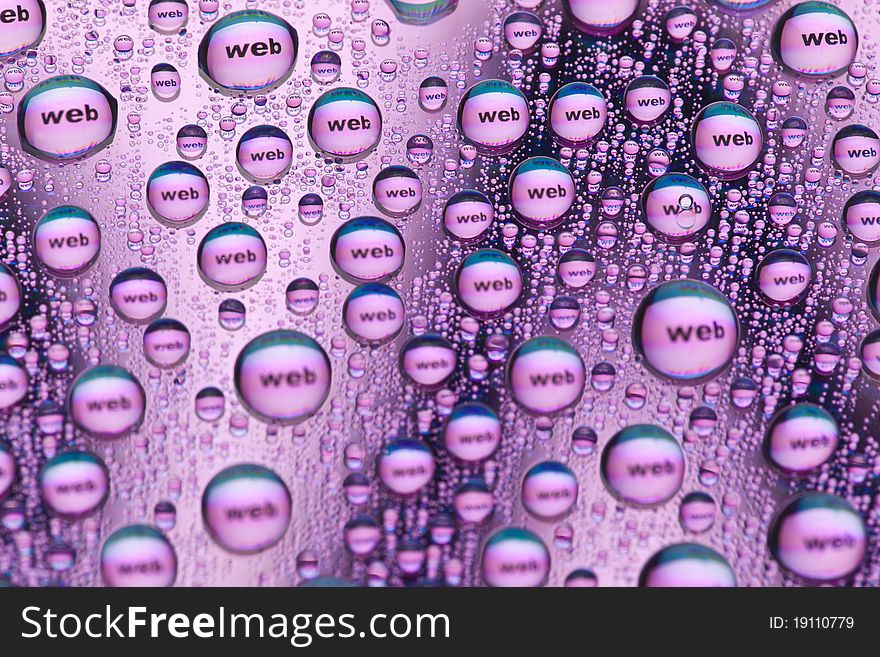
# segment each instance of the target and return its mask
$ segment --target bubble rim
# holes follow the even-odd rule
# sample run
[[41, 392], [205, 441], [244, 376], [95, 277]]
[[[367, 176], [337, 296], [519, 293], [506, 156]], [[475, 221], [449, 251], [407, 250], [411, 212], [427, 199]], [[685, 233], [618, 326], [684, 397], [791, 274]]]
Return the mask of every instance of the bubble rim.
[[880, 260], [877, 260], [871, 270], [866, 288], [867, 304], [876, 321], [880, 322], [880, 307], [878, 307], [878, 292], [880, 292]]
[[536, 588], [544, 587], [548, 581], [553, 570], [553, 556], [542, 537], [537, 533], [525, 527], [509, 524], [499, 527], [491, 532], [487, 532], [481, 543], [479, 550], [479, 576], [484, 585], [491, 588], [506, 588], [493, 585], [487, 581], [485, 575], [485, 554], [488, 547], [504, 539], [512, 539], [518, 541], [530, 541], [542, 546], [547, 562], [547, 571]]
[[[404, 380], [407, 381], [421, 390], [428, 391], [433, 391], [442, 389], [447, 382], [459, 371], [460, 367], [457, 350], [452, 342], [439, 333], [427, 332], [421, 335], [411, 335], [399, 349], [398, 358], [398, 368]], [[439, 346], [449, 349], [453, 353], [454, 366], [450, 373], [440, 381], [434, 384], [424, 384], [417, 381], [410, 376], [406, 371], [404, 364], [404, 359], [411, 344], [420, 341], [426, 341], [433, 340], [437, 342]]]
[[742, 16], [747, 17], [762, 12], [770, 7], [778, 1], [776, 0], [763, 0], [763, 4], [747, 8], [736, 8], [726, 4], [727, 0], [708, 0], [709, 4], [714, 6], [724, 13], [733, 16]]
[[176, 319], [167, 317], [160, 317], [150, 322], [144, 330], [142, 339], [143, 345], [143, 352], [145, 360], [151, 365], [161, 370], [167, 370], [176, 368], [183, 364], [188, 358], [190, 354], [191, 347], [176, 361], [170, 364], [160, 364], [147, 355], [146, 339], [149, 334], [158, 330], [160, 324], [167, 324], [166, 330], [179, 330], [185, 333], [191, 342], [191, 333], [186, 325], [182, 322]]
[[880, 134], [868, 125], [857, 123], [851, 123], [839, 128], [832, 137], [830, 147], [826, 150], [833, 168], [842, 172], [847, 176], [854, 180], [861, 180], [870, 177], [880, 166], [880, 157], [878, 157], [878, 162], [863, 172], [855, 173], [848, 171], [842, 167], [834, 156], [835, 147], [839, 138], [846, 138], [852, 135], [847, 134], [841, 137], [841, 133], [846, 131], [857, 132], [862, 129], [873, 134], [871, 138], [877, 140], [880, 146]]
[[873, 195], [875, 201], [880, 207], [880, 191], [873, 189], [864, 189], [856, 192], [847, 199], [841, 211], [841, 225], [844, 230], [855, 242], [859, 242], [871, 247], [875, 247], [880, 245], [880, 237], [876, 240], [870, 241], [857, 237], [850, 228], [847, 221], [847, 215], [850, 209], [858, 205], [862, 204], [862, 200], [868, 198]]
[[[393, 177], [398, 174], [402, 177], [417, 181], [420, 188], [422, 186], [422, 181], [418, 174], [411, 168], [405, 165], [397, 164], [392, 164], [380, 170], [373, 179], [371, 186], [371, 192], [373, 204], [379, 211], [392, 218], [399, 219], [409, 216], [417, 212], [422, 205], [424, 198], [424, 192], [416, 205], [406, 211], [400, 212], [393, 211], [380, 202], [377, 192], [377, 183], [388, 178]], [[380, 178], [384, 173], [384, 177]]]
[[[605, 488], [612, 496], [616, 500], [634, 508], [642, 510], [655, 509], [665, 505], [678, 495], [684, 487], [688, 469], [687, 459], [683, 447], [671, 432], [659, 425], [646, 422], [642, 422], [626, 426], [617, 431], [608, 441], [603, 448], [599, 461], [599, 470], [600, 478]], [[630, 430], [638, 430], [644, 433], [637, 438], [649, 438], [664, 439], [677, 446], [682, 459], [682, 471], [681, 482], [674, 492], [664, 499], [653, 502], [644, 503], [629, 499], [620, 494], [608, 480], [606, 476], [607, 463], [613, 448], [620, 444], [622, 434]]]
[[[47, 78], [39, 82], [29, 89], [19, 103], [16, 120], [17, 131], [19, 136], [19, 145], [26, 153], [41, 160], [56, 163], [85, 160], [96, 154], [111, 144], [115, 138], [118, 122], [118, 101], [105, 87], [90, 78], [76, 74], [64, 74]], [[32, 146], [26, 137], [25, 120], [26, 110], [31, 97], [50, 84], [64, 81], [70, 82], [69, 86], [85, 86], [104, 95], [110, 107], [111, 119], [111, 124], [106, 138], [97, 144], [81, 152], [63, 156], [48, 154]]]
[[[362, 284], [352, 289], [348, 294], [342, 306], [341, 315], [343, 327], [348, 335], [357, 343], [365, 346], [378, 347], [385, 345], [395, 340], [404, 329], [406, 321], [406, 306], [400, 295], [393, 288], [383, 283], [372, 282]], [[401, 325], [394, 333], [379, 340], [363, 337], [350, 328], [346, 320], [348, 309], [354, 295], [359, 293], [370, 294], [384, 294], [400, 301], [404, 315]], [[299, 313], [294, 313], [299, 317]]]
[[[580, 483], [574, 471], [562, 461], [551, 458], [543, 458], [536, 461], [523, 470], [519, 478], [520, 502], [524, 510], [531, 516], [537, 520], [547, 522], [554, 522], [566, 517], [572, 513], [580, 498]], [[525, 489], [525, 483], [529, 476], [543, 466], [550, 466], [550, 471], [571, 475], [575, 485], [575, 494], [574, 499], [568, 509], [561, 513], [553, 515], [546, 515], [537, 513], [526, 500]]]
[[[773, 308], [791, 308], [802, 303], [810, 293], [810, 289], [814, 282], [813, 278], [814, 272], [813, 267], [809, 260], [803, 253], [787, 248], [777, 248], [766, 253], [754, 269], [753, 280], [753, 287], [758, 295], [765, 304]], [[760, 286], [760, 275], [764, 268], [768, 265], [766, 260], [775, 254], [787, 256], [791, 255], [807, 266], [810, 276], [809, 284], [795, 297], [788, 301], [780, 301], [771, 298], [764, 293]]]
[[[136, 433], [145, 420], [147, 408], [147, 394], [140, 380], [128, 370], [118, 365], [109, 363], [95, 365], [83, 370], [70, 384], [66, 396], [65, 408], [67, 415], [79, 431], [91, 438], [102, 441], [116, 441]], [[92, 374], [97, 370], [102, 370], [108, 373], [112, 373], [114, 378], [129, 379], [139, 391], [143, 407], [138, 420], [129, 427], [126, 431], [116, 434], [94, 432], [84, 427], [77, 421], [72, 404], [73, 393], [81, 380]]]
[[293, 157], [291, 156], [289, 162], [278, 175], [268, 178], [260, 178], [250, 173], [241, 165], [240, 152], [243, 143], [251, 136], [261, 136], [256, 134], [261, 130], [270, 129], [267, 132], [273, 133], [269, 136], [286, 140], [291, 149], [291, 155], [296, 151], [292, 141], [287, 133], [280, 127], [268, 124], [260, 124], [251, 127], [241, 135], [236, 145], [235, 152], [236, 167], [244, 178], [250, 182], [260, 186], [270, 184], [279, 184], [281, 180], [287, 176], [293, 165]]
[[[97, 263], [104, 248], [102, 231], [99, 223], [89, 211], [77, 206], [68, 204], [54, 207], [45, 212], [35, 224], [31, 232], [31, 245], [35, 260], [50, 276], [63, 280], [72, 280], [86, 273]], [[98, 233], [98, 251], [92, 256], [88, 262], [77, 269], [67, 271], [54, 269], [37, 256], [37, 242], [38, 232], [48, 217], [52, 220], [51, 214], [56, 212], [60, 214], [68, 213], [73, 214], [83, 213], [84, 216], [77, 217], [93, 223]]]
[[[292, 426], [300, 423], [317, 414], [324, 405], [332, 389], [333, 368], [329, 356], [321, 345], [313, 338], [299, 331], [291, 329], [275, 329], [260, 334], [249, 341], [243, 346], [236, 357], [233, 369], [233, 383], [237, 396], [246, 410], [255, 418], [270, 425], [275, 424], [285, 426]], [[243, 360], [249, 348], [254, 347], [257, 342], [261, 340], [280, 339], [284, 337], [298, 341], [316, 349], [324, 358], [328, 371], [328, 378], [327, 389], [313, 411], [288, 418], [274, 418], [265, 415], [253, 409], [242, 393], [240, 384], [238, 383]]]
[[[573, 80], [561, 86], [554, 92], [547, 105], [546, 115], [547, 117], [547, 127], [554, 140], [562, 146], [573, 148], [583, 148], [590, 145], [599, 140], [605, 131], [608, 121], [608, 104], [604, 94], [594, 85], [584, 80]], [[603, 123], [602, 128], [594, 135], [588, 139], [579, 141], [569, 140], [557, 134], [553, 129], [551, 119], [555, 103], [563, 92], [578, 86], [586, 86], [597, 92], [598, 97], [602, 99], [606, 107], [606, 119]]]
[[[281, 86], [289, 79], [295, 69], [300, 49], [299, 39], [297, 31], [288, 21], [274, 13], [258, 9], [242, 9], [225, 15], [212, 24], [202, 37], [197, 50], [197, 69], [204, 80], [208, 83], [211, 88], [230, 95], [236, 95], [243, 94], [247, 96], [271, 90]], [[230, 22], [234, 18], [244, 18], [245, 14], [250, 15], [259, 20], [271, 22], [277, 21], [279, 26], [288, 31], [293, 47], [292, 63], [286, 74], [280, 78], [266, 85], [255, 87], [225, 87], [211, 77], [207, 59], [207, 54], [210, 40], [218, 30], [226, 27], [226, 22]]]
[[[511, 311], [522, 300], [528, 282], [519, 264], [506, 252], [493, 248], [485, 248], [473, 251], [461, 259], [452, 276], [452, 286], [456, 297], [467, 314], [479, 320], [488, 320], [499, 319]], [[464, 301], [460, 291], [460, 285], [459, 280], [464, 268], [472, 258], [476, 258], [489, 253], [501, 255], [500, 260], [506, 260], [518, 271], [520, 278], [520, 291], [516, 298], [502, 310], [483, 313], [474, 309]]]
[[102, 579], [106, 587], [113, 588], [113, 585], [109, 583], [106, 574], [103, 557], [107, 543], [121, 534], [123, 538], [127, 538], [131, 535], [141, 534], [163, 542], [169, 549], [173, 559], [173, 571], [170, 582], [164, 587], [168, 588], [173, 587], [176, 581], [178, 572], [178, 559], [176, 550], [173, 544], [165, 534], [153, 526], [142, 523], [133, 523], [121, 527], [112, 532], [104, 541], [98, 554], [99, 568]]
[[864, 346], [870, 339], [880, 343], [880, 329], [876, 329], [866, 334], [859, 344], [859, 357], [862, 362], [862, 369], [867, 376], [873, 380], [880, 381], [880, 371], [875, 372], [865, 365], [864, 350]]
[[[334, 232], [329, 243], [329, 259], [334, 270], [338, 275], [351, 284], [358, 285], [369, 283], [386, 283], [396, 277], [402, 270], [406, 264], [406, 245], [403, 235], [399, 229], [386, 219], [372, 215], [360, 215], [342, 223]], [[362, 279], [349, 274], [338, 266], [335, 251], [342, 231], [357, 223], [366, 223], [361, 220], [377, 221], [391, 229], [400, 241], [401, 249], [401, 264], [395, 271], [374, 279]]]
[[[576, 407], [580, 402], [586, 389], [589, 378], [589, 373], [580, 352], [567, 340], [553, 335], [538, 335], [522, 342], [514, 348], [507, 359], [504, 375], [504, 382], [511, 399], [529, 416], [538, 417], [556, 416], [568, 409]], [[512, 369], [520, 350], [530, 343], [537, 340], [545, 340], [559, 343], [568, 351], [577, 357], [581, 364], [584, 380], [584, 384], [580, 392], [572, 402], [564, 407], [551, 412], [536, 411], [528, 407], [520, 401], [514, 391], [512, 383]]]
[[[456, 114], [456, 124], [459, 134], [465, 143], [469, 144], [475, 148], [478, 154], [488, 156], [498, 156], [510, 153], [522, 144], [529, 132], [532, 122], [532, 115], [528, 100], [520, 89], [508, 81], [497, 78], [491, 78], [477, 81], [463, 93], [459, 99]], [[528, 113], [528, 123], [525, 130], [521, 136], [509, 143], [496, 147], [485, 145], [468, 137], [462, 123], [463, 115], [466, 103], [475, 89], [487, 83], [500, 83], [521, 98]]]
[[[232, 221], [220, 223], [209, 230], [201, 239], [196, 254], [196, 268], [200, 278], [207, 285], [213, 289], [222, 292], [236, 292], [246, 290], [256, 285], [267, 272], [269, 252], [265, 241], [260, 232], [248, 223]], [[218, 283], [209, 277], [203, 271], [201, 263], [204, 247], [207, 241], [215, 233], [224, 228], [228, 230], [230, 226], [236, 226], [245, 227], [245, 231], [249, 236], [258, 238], [266, 253], [266, 262], [260, 274], [244, 282], [230, 285]]]
[[[640, 301], [632, 317], [631, 342], [638, 356], [637, 362], [644, 367], [653, 375], [663, 381], [671, 382], [679, 386], [690, 386], [706, 383], [717, 378], [732, 367], [737, 357], [737, 353], [743, 333], [740, 319], [727, 297], [718, 289], [698, 279], [688, 278], [682, 278], [666, 281], [648, 290]], [[717, 299], [726, 303], [734, 320], [734, 326], [737, 332], [733, 348], [733, 353], [729, 361], [723, 365], [699, 377], [685, 378], [676, 378], [665, 374], [654, 368], [645, 356], [641, 339], [636, 328], [640, 324], [648, 305], [661, 287], [672, 284], [680, 284], [686, 282], [707, 288], [715, 295]]]
[[[704, 173], [725, 182], [732, 182], [746, 177], [755, 169], [755, 165], [759, 162], [766, 149], [767, 143], [765, 132], [760, 123], [752, 112], [738, 103], [725, 100], [718, 100], [702, 107], [693, 119], [690, 131], [690, 141], [689, 150], [693, 160]], [[708, 165], [698, 156], [696, 144], [696, 131], [706, 112], [713, 107], [717, 108], [721, 105], [732, 106], [746, 113], [754, 123], [760, 133], [761, 143], [761, 148], [754, 161], [739, 171], [733, 172], [725, 172]]]
[[770, 42], [771, 50], [775, 60], [784, 70], [800, 79], [821, 82], [822, 80], [836, 77], [849, 68], [852, 62], [836, 70], [822, 73], [805, 73], [792, 68], [784, 61], [780, 48], [782, 31], [786, 22], [792, 18], [798, 9], [805, 5], [815, 5], [817, 9], [829, 7], [846, 17], [852, 27], [856, 43], [855, 42], [856, 58], [858, 54], [858, 50], [861, 40], [857, 26], [848, 13], [836, 5], [820, 0], [805, 0], [791, 6], [779, 16], [770, 35]]
[[[773, 470], [787, 479], [792, 480], [804, 479], [821, 471], [822, 467], [836, 458], [838, 450], [841, 446], [841, 432], [840, 425], [835, 417], [825, 408], [821, 405], [809, 402], [798, 402], [787, 406], [776, 411], [767, 423], [762, 442], [761, 451], [765, 461]], [[783, 417], [800, 408], [812, 411], [819, 411], [819, 415], [833, 423], [837, 431], [837, 438], [835, 448], [825, 461], [805, 470], [791, 470], [776, 462], [772, 457], [772, 435], [778, 424], [786, 418]]]
[[[268, 550], [279, 544], [287, 534], [293, 521], [293, 499], [289, 487], [277, 473], [268, 467], [249, 462], [240, 462], [225, 467], [215, 473], [203, 488], [200, 503], [200, 512], [203, 528], [215, 544], [225, 551], [237, 555], [254, 555]], [[286, 496], [290, 510], [285, 529], [278, 538], [267, 544], [257, 548], [247, 549], [237, 549], [227, 545], [213, 530], [208, 522], [208, 504], [207, 495], [211, 487], [222, 478], [240, 473], [252, 476], [266, 476], [280, 485]]]
[[[329, 89], [320, 95], [312, 104], [309, 110], [306, 126], [308, 126], [306, 131], [309, 143], [315, 152], [345, 163], [352, 163], [366, 158], [371, 154], [382, 140], [384, 123], [384, 117], [378, 104], [372, 96], [357, 88], [340, 86]], [[379, 125], [377, 129], [377, 136], [372, 145], [357, 153], [345, 154], [336, 153], [321, 147], [315, 142], [312, 133], [314, 114], [326, 96], [341, 92], [354, 92], [355, 96], [360, 96], [375, 108], [379, 119]]]
[[[800, 581], [817, 584], [847, 580], [862, 568], [868, 555], [871, 542], [871, 536], [864, 518], [846, 499], [837, 495], [818, 490], [811, 490], [798, 493], [790, 497], [780, 504], [768, 527], [766, 542], [768, 550], [775, 561], [791, 576]], [[863, 530], [866, 544], [864, 552], [856, 565], [846, 574], [833, 578], [816, 578], [802, 575], [789, 567], [780, 557], [778, 543], [783, 521], [798, 510], [793, 507], [807, 498], [833, 500], [835, 504], [835, 509], [849, 512], [860, 520]]]
[[[705, 186], [701, 181], [687, 173], [667, 170], [667, 172], [655, 177], [648, 181], [642, 190], [639, 201], [641, 213], [645, 218], [644, 223], [655, 237], [668, 244], [675, 245], [680, 245], [693, 240], [702, 233], [717, 224], [715, 213], [712, 207], [713, 200]], [[681, 177], [687, 179], [695, 184], [697, 189], [702, 190], [709, 202], [709, 216], [705, 225], [696, 232], [677, 237], [669, 235], [658, 228], [647, 218], [647, 199], [649, 194], [653, 192], [659, 182], [673, 177]]]
[[637, 16], [644, 12], [644, 0], [638, 0], [632, 14], [619, 24], [603, 28], [598, 28], [584, 23], [575, 17], [571, 5], [572, 0], [563, 0], [562, 5], [564, 12], [569, 19], [582, 34], [596, 39], [615, 35], [621, 33], [630, 27], [635, 20]]
[[[427, 487], [434, 483], [439, 469], [437, 461], [438, 455], [433, 447], [421, 439], [406, 437], [397, 437], [386, 443], [378, 453], [374, 463], [377, 481], [381, 484], [383, 488], [399, 499], [414, 499], [419, 497]], [[383, 479], [381, 475], [381, 466], [385, 458], [391, 455], [398, 448], [404, 448], [418, 451], [431, 456], [433, 471], [429, 480], [423, 485], [410, 493], [402, 493], [391, 488]]]
[[[494, 205], [487, 195], [475, 189], [466, 188], [453, 193], [446, 201], [439, 222], [445, 234], [450, 238], [458, 241], [462, 244], [467, 245], [477, 244], [485, 240], [496, 224], [495, 209]], [[453, 201], [460, 202], [466, 194], [475, 194], [480, 196], [480, 201], [485, 200], [486, 204], [491, 208], [492, 214], [492, 220], [484, 230], [478, 235], [472, 238], [463, 238], [456, 235], [449, 230], [446, 224], [446, 215], [447, 209]]]
[[0, 58], [6, 58], [13, 57], [29, 49], [37, 47], [45, 36], [48, 25], [47, 12], [43, 0], [33, 0], [37, 3], [42, 19], [42, 28], [38, 36], [30, 43], [20, 48], [4, 53], [0, 53]]
[[[111, 478], [109, 468], [101, 457], [91, 451], [75, 449], [56, 454], [41, 467], [37, 477], [37, 483], [40, 494], [41, 503], [50, 515], [67, 520], [80, 520], [91, 516], [101, 511], [109, 498], [111, 486]], [[62, 513], [52, 508], [45, 499], [42, 493], [43, 479], [49, 467], [60, 462], [71, 460], [92, 462], [103, 470], [107, 485], [101, 499], [92, 509], [78, 514]]]
[[[113, 277], [108, 287], [108, 296], [110, 304], [117, 316], [123, 321], [129, 324], [136, 325], [147, 325], [151, 323], [162, 316], [167, 308], [168, 300], [168, 289], [167, 284], [163, 277], [156, 271], [143, 266], [132, 266], [122, 270]], [[131, 319], [120, 312], [114, 300], [113, 295], [114, 284], [116, 284], [119, 277], [128, 272], [140, 271], [138, 270], [152, 273], [157, 278], [151, 279], [155, 282], [159, 282], [165, 290], [165, 300], [160, 310], [146, 318], [142, 319]], [[122, 281], [118, 284], [124, 283], [129, 281]]]
[[18, 307], [15, 312], [5, 321], [0, 323], [0, 332], [4, 331], [13, 325], [16, 321], [21, 311], [24, 304], [24, 291], [18, 276], [13, 269], [4, 262], [0, 262], [0, 275], [6, 274], [11, 278], [18, 292], [19, 300]]
[[[188, 228], [200, 221], [208, 211], [211, 201], [211, 189], [210, 182], [205, 174], [190, 161], [184, 159], [180, 160], [171, 160], [160, 163], [150, 174], [146, 181], [144, 198], [149, 212], [154, 219], [165, 227], [176, 229]], [[162, 172], [161, 176], [165, 173], [164, 169], [171, 169], [179, 166], [183, 171], [177, 172], [200, 177], [204, 180], [207, 191], [207, 198], [204, 208], [191, 218], [181, 221], [170, 220], [159, 214], [150, 201], [150, 188], [157, 173]], [[191, 159], [193, 160], [200, 159], [201, 156]]]
[[[452, 408], [448, 417], [444, 423], [439, 438], [445, 452], [450, 457], [459, 463], [467, 464], [468, 466], [483, 462], [491, 458], [501, 446], [503, 439], [503, 430], [500, 419], [496, 411], [489, 405], [484, 402], [475, 400], [466, 400], [456, 404]], [[498, 423], [499, 433], [499, 440], [497, 444], [490, 455], [482, 459], [475, 461], [471, 461], [463, 459], [453, 453], [447, 445], [448, 441], [447, 436], [449, 425], [457, 412], [460, 413], [468, 407], [476, 407], [485, 412]]]
[[[641, 127], [652, 127], [657, 125], [663, 121], [673, 105], [674, 98], [667, 81], [656, 75], [650, 74], [644, 74], [633, 78], [627, 85], [623, 93], [622, 106], [627, 118], [635, 125]], [[627, 105], [627, 97], [633, 85], [643, 78], [652, 78], [662, 83], [664, 88], [670, 95], [670, 101], [669, 106], [654, 119], [650, 121], [641, 120], [631, 113]]]
[[709, 558], [718, 563], [723, 563], [730, 574], [735, 586], [738, 586], [735, 572], [730, 564], [729, 560], [721, 553], [713, 548], [702, 544], [688, 541], [684, 541], [666, 546], [658, 550], [645, 562], [640, 571], [638, 579], [638, 588], [653, 588], [648, 586], [647, 581], [648, 576], [651, 570], [662, 562], [664, 558], [672, 551], [677, 549], [682, 550], [687, 549], [689, 553], [700, 553], [694, 556], [702, 556]]
[[419, 16], [409, 16], [402, 12], [398, 5], [404, 5], [408, 3], [397, 0], [387, 0], [392, 7], [395, 16], [400, 22], [405, 24], [422, 26], [429, 25], [446, 17], [453, 13], [457, 8], [458, 4], [458, 0], [435, 0], [431, 4], [435, 7], [429, 17]]
[[15, 457], [15, 453], [11, 444], [6, 440], [0, 437], [0, 454], [5, 453], [10, 455], [14, 465], [14, 470], [12, 479], [8, 488], [6, 491], [0, 491], [0, 502], [4, 501], [8, 498], [12, 496], [16, 484], [19, 483], [19, 478], [20, 474], [17, 461]]
[[[526, 158], [515, 165], [508, 176], [508, 181], [506, 189], [509, 209], [517, 221], [527, 229], [542, 231], [551, 231], [566, 223], [571, 217], [571, 213], [577, 202], [578, 182], [567, 167], [563, 166], [558, 158], [548, 155], [534, 155]], [[567, 174], [572, 184], [573, 198], [567, 209], [557, 218], [551, 221], [544, 222], [536, 221], [524, 216], [515, 206], [513, 199], [513, 187], [520, 168], [536, 160], [550, 160], [561, 168], [557, 172]]]

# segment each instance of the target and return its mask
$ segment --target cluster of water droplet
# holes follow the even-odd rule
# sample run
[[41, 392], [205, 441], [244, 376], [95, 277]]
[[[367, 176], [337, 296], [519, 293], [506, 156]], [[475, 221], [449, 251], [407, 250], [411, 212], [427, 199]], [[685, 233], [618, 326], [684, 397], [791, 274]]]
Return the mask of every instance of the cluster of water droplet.
[[0, 122], [0, 226], [0, 581], [13, 584], [202, 585], [218, 584], [679, 585], [880, 584], [877, 420], [880, 413], [880, 265], [874, 266], [880, 238], [880, 136], [880, 73], [874, 65], [877, 0], [665, 0], [331, 1], [117, 0], [97, 8], [76, 1], [59, 10], [38, 0], [0, 0]]

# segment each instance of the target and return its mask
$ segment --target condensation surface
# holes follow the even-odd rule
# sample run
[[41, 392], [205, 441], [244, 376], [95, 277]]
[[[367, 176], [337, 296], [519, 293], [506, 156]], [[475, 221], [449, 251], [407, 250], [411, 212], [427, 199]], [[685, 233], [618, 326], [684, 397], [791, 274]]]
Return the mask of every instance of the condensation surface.
[[817, 2], [721, 0], [292, 1], [0, 0], [0, 152], [0, 262], [0, 581], [16, 585], [297, 586], [308, 582], [383, 586], [594, 585], [876, 586], [880, 581], [877, 424], [880, 411], [877, 248], [880, 240], [880, 71], [876, 70], [880, 7], [876, 0]]

